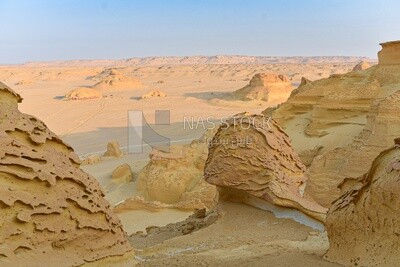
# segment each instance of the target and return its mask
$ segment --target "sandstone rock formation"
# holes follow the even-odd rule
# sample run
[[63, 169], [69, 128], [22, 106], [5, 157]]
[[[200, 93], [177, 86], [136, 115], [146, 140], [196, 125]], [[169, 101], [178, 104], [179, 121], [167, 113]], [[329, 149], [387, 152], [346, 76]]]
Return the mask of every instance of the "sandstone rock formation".
[[378, 52], [378, 56], [379, 64], [382, 65], [395, 65], [400, 64], [400, 41], [394, 41], [390, 42], [387, 42], [379, 44], [382, 46], [382, 50]]
[[303, 191], [307, 181], [306, 169], [292, 148], [288, 137], [275, 121], [270, 121], [267, 117], [260, 115], [252, 115], [240, 114], [227, 121], [227, 125], [222, 125], [211, 142], [204, 173], [205, 180], [210, 183], [225, 188], [231, 188], [242, 191], [267, 201], [275, 205], [297, 209], [318, 220], [324, 221], [326, 210], [311, 199], [303, 197]]
[[[296, 89], [289, 99], [272, 112], [272, 116], [283, 128], [288, 134], [292, 140], [293, 147], [303, 161], [309, 164], [309, 180], [305, 189], [305, 194], [310, 196], [323, 206], [330, 207], [331, 203], [341, 195], [341, 190], [340, 186], [345, 179], [356, 179], [366, 172], [371, 162], [381, 151], [390, 147], [394, 138], [400, 135], [400, 119], [399, 115], [400, 99], [400, 64], [388, 64], [383, 55], [389, 53], [396, 58], [390, 49], [387, 53], [386, 48], [391, 46], [383, 45], [383, 49], [380, 53], [380, 63], [366, 70], [339, 75], [305, 84]], [[312, 148], [318, 148], [314, 153], [310, 154]]]
[[141, 99], [144, 99], [156, 97], [166, 97], [167, 95], [163, 92], [159, 90], [153, 90], [141, 96]]
[[90, 155], [88, 156], [83, 159], [82, 160], [81, 165], [93, 165], [98, 163], [101, 162], [102, 159], [101, 158], [99, 155]]
[[122, 164], [115, 169], [112, 174], [112, 180], [116, 182], [124, 182], [122, 183], [130, 182], [133, 180], [133, 176], [131, 168], [128, 164]]
[[107, 144], [107, 149], [105, 153], [102, 155], [105, 157], [120, 157], [124, 154], [123, 153], [120, 149], [119, 143], [116, 141], [112, 141]]
[[292, 90], [292, 86], [286, 77], [282, 75], [278, 75], [269, 73], [260, 73], [253, 76], [248, 85], [234, 92], [233, 92], [232, 96], [236, 99], [247, 101], [250, 100], [255, 100], [268, 101], [270, 102], [278, 100], [284, 101], [288, 98]]
[[368, 62], [364, 61], [362, 61], [356, 65], [353, 69], [353, 71], [356, 71], [365, 70], [371, 67], [371, 66]]
[[47, 128], [44, 123], [32, 116], [20, 113], [17, 107], [22, 97], [0, 82], [0, 141], [1, 145], [0, 158], [0, 204], [1, 208], [0, 227], [0, 266], [43, 266], [43, 264], [51, 266], [74, 266], [93, 261], [109, 256], [121, 255], [132, 249], [127, 241], [118, 217], [112, 212], [96, 179], [80, 170], [79, 165], [79, 159], [72, 149]]
[[397, 266], [400, 260], [400, 254], [398, 253], [400, 249], [400, 197], [399, 193], [400, 189], [400, 146], [398, 145], [381, 153], [373, 162], [371, 167], [367, 173], [359, 179], [357, 183], [342, 195], [339, 199], [335, 201], [328, 214], [326, 225], [330, 243], [330, 247], [326, 256], [331, 260], [338, 262], [347, 266]]
[[99, 90], [110, 91], [126, 90], [141, 88], [142, 86], [142, 82], [134, 78], [129, 77], [120, 72], [113, 69], [111, 69], [109, 75], [102, 79], [92, 87]]
[[158, 151], [153, 151], [150, 155], [151, 161], [142, 170], [138, 176], [138, 189], [146, 200], [154, 201], [158, 201], [162, 203], [171, 204], [187, 209], [204, 208], [210, 208], [216, 203], [218, 196], [216, 188], [204, 181], [203, 176], [204, 165], [207, 155], [207, 145], [204, 143], [193, 143], [188, 145], [180, 145], [172, 146], [170, 153], [165, 153]]
[[102, 93], [97, 90], [92, 88], [83, 87], [79, 87], [69, 92], [65, 95], [65, 99], [72, 100], [83, 100], [100, 98], [102, 97]]

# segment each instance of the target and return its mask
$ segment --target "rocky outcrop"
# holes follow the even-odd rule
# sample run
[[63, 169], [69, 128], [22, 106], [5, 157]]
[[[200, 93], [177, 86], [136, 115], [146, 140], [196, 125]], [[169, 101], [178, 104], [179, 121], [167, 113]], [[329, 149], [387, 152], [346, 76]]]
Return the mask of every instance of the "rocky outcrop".
[[133, 176], [131, 168], [128, 164], [127, 165], [126, 163], [119, 166], [113, 171], [112, 175], [112, 179], [113, 181], [123, 183], [130, 182], [133, 180]]
[[381, 99], [374, 102], [367, 117], [367, 123], [361, 132], [347, 145], [333, 150], [314, 158], [312, 165], [309, 169], [309, 173], [312, 178], [308, 184], [306, 189], [306, 193], [312, 196], [322, 204], [328, 207], [332, 201], [336, 199], [342, 193], [341, 184], [346, 179], [357, 179], [359, 176], [368, 171], [371, 162], [378, 156], [379, 152], [386, 149], [392, 145], [392, 140], [400, 135], [400, 90], [385, 98]]
[[371, 67], [371, 66], [368, 62], [364, 61], [362, 61], [356, 65], [353, 69], [352, 71], [358, 71], [365, 70]]
[[[323, 206], [330, 207], [332, 201], [338, 198], [342, 191], [341, 186], [345, 178], [353, 180], [365, 173], [373, 159], [383, 150], [391, 147], [391, 140], [400, 134], [400, 122], [399, 115], [400, 65], [391, 64], [384, 64], [380, 63], [365, 70], [352, 72], [304, 84], [294, 90], [288, 101], [280, 105], [276, 110], [272, 111], [272, 117], [278, 122], [291, 138], [294, 149], [309, 167], [309, 180], [305, 189], [305, 194], [310, 196]], [[312, 148], [319, 148], [317, 153], [310, 153]]]
[[326, 256], [329, 259], [348, 266], [397, 266], [400, 259], [400, 255], [398, 252], [400, 249], [400, 197], [399, 193], [400, 189], [400, 146], [398, 145], [381, 153], [373, 162], [368, 172], [363, 176], [335, 202], [329, 211], [327, 218], [326, 226], [328, 233], [330, 246]]
[[112, 141], [107, 144], [107, 149], [105, 153], [102, 155], [105, 157], [121, 157], [123, 156], [123, 152], [120, 150], [120, 146], [118, 142], [116, 141]]
[[258, 100], [271, 102], [276, 101], [283, 101], [287, 99], [293, 89], [291, 84], [285, 76], [268, 73], [260, 73], [253, 76], [248, 85], [232, 93], [232, 98], [246, 101], [253, 100]]
[[158, 97], [165, 97], [167, 96], [166, 93], [163, 92], [159, 90], [153, 90], [141, 96], [141, 99], [144, 99]]
[[111, 69], [106, 77], [102, 78], [99, 82], [94, 85], [93, 84], [93, 88], [100, 90], [107, 91], [115, 91], [124, 90], [137, 89], [142, 87], [143, 86], [140, 80], [130, 77], [127, 76], [121, 72], [118, 71], [114, 69]]
[[211, 142], [204, 172], [204, 177], [207, 182], [220, 187], [239, 190], [267, 201], [275, 205], [297, 209], [318, 220], [324, 221], [326, 210], [311, 199], [303, 196], [303, 191], [307, 181], [306, 168], [292, 148], [288, 137], [275, 121], [270, 121], [267, 116], [240, 114], [227, 121], [225, 125], [221, 126]]
[[81, 100], [94, 99], [101, 98], [102, 96], [102, 94], [97, 90], [92, 88], [80, 87], [81, 88], [77, 88], [71, 91], [65, 95], [65, 99], [70, 100]]
[[394, 41], [390, 42], [387, 42], [379, 44], [382, 46], [382, 50], [378, 52], [378, 56], [379, 64], [382, 65], [395, 65], [400, 64], [400, 41]]
[[159, 202], [172, 205], [180, 208], [189, 209], [211, 208], [215, 204], [218, 199], [218, 194], [216, 188], [204, 181], [203, 176], [204, 165], [207, 157], [207, 144], [202, 142], [195, 142], [188, 145], [180, 145], [172, 146], [170, 153], [166, 153], [155, 150], [150, 154], [150, 161], [141, 171], [138, 176], [138, 189], [146, 200]]
[[1, 145], [0, 158], [0, 204], [1, 208], [0, 227], [0, 266], [7, 266], [73, 266], [80, 265], [86, 262], [91, 262], [108, 256], [121, 255], [131, 250], [118, 217], [112, 212], [96, 179], [79, 169], [79, 159], [71, 147], [66, 144], [46, 127], [44, 123], [32, 116], [20, 113], [17, 106], [22, 97], [0, 82], [0, 141]]

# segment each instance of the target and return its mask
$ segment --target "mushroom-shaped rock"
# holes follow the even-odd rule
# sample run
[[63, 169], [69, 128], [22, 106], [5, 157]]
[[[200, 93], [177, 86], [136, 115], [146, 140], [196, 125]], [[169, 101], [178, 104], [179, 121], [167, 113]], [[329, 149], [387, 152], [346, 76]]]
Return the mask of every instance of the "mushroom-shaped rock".
[[119, 166], [113, 171], [112, 176], [112, 180], [116, 182], [131, 182], [133, 179], [132, 171], [130, 166], [126, 163]]
[[211, 142], [205, 168], [204, 176], [207, 182], [225, 188], [236, 189], [279, 206], [295, 208], [320, 221], [324, 221], [326, 209], [302, 194], [307, 180], [306, 169], [292, 148], [288, 136], [274, 121], [262, 115], [254, 115], [238, 114], [221, 126]]
[[76, 266], [109, 256], [122, 255], [131, 249], [118, 218], [112, 211], [96, 179], [80, 169], [79, 160], [73, 149], [47, 128], [45, 124], [33, 116], [22, 114], [18, 109], [17, 103], [21, 101], [21, 97], [5, 85], [0, 82], [0, 205], [1, 209], [0, 224], [0, 266], [43, 266], [43, 264], [51, 266]]
[[329, 259], [348, 266], [398, 266], [400, 259], [400, 193], [400, 145], [396, 144], [395, 147], [389, 149], [381, 153], [373, 162], [368, 172], [363, 176], [347, 191], [338, 199], [334, 202], [327, 215], [326, 227], [328, 232], [330, 246], [326, 255]]
[[112, 141], [107, 144], [107, 149], [105, 153], [102, 155], [105, 157], [121, 157], [123, 154], [121, 150], [120, 151], [120, 146], [118, 142], [116, 141]]

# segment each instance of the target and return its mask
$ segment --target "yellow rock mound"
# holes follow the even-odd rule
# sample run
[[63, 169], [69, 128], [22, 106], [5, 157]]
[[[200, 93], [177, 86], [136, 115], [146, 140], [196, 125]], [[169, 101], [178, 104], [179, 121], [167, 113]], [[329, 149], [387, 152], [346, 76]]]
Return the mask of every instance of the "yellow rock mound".
[[278, 75], [270, 73], [261, 73], [253, 76], [248, 85], [232, 93], [232, 98], [245, 101], [258, 100], [271, 102], [276, 101], [284, 101], [288, 98], [290, 94], [293, 89], [292, 86], [286, 77], [282, 75]]
[[105, 157], [118, 157], [116, 158], [123, 156], [123, 152], [120, 150], [120, 146], [118, 142], [116, 141], [112, 141], [107, 144], [107, 149], [105, 153], [102, 155]]
[[77, 88], [71, 91], [65, 95], [65, 99], [72, 100], [81, 100], [94, 99], [101, 98], [102, 96], [101, 92], [100, 92], [97, 90], [92, 88], [80, 87], [81, 88]]
[[133, 179], [132, 171], [130, 166], [127, 164], [122, 164], [115, 169], [112, 174], [112, 180], [116, 182], [131, 182]]
[[99, 90], [108, 91], [115, 91], [124, 90], [137, 89], [143, 87], [142, 83], [138, 80], [127, 76], [122, 73], [112, 69], [109, 74], [109, 75], [104, 78], [103, 78], [97, 83], [92, 87]]
[[207, 208], [211, 208], [216, 202], [218, 195], [216, 188], [204, 181], [203, 176], [204, 165], [207, 155], [207, 147], [205, 143], [194, 143], [182, 146], [178, 145], [171, 147], [170, 153], [164, 153], [159, 151], [155, 151], [150, 155], [151, 159], [148, 165], [146, 165], [138, 175], [138, 189], [147, 200], [153, 201], [157, 201], [168, 204], [172, 204], [177, 207], [186, 209]]

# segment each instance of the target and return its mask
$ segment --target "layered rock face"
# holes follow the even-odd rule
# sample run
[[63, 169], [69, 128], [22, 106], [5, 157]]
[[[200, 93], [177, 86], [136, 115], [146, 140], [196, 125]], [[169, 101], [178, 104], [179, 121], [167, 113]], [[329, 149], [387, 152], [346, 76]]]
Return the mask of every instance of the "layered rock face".
[[0, 227], [0, 265], [5, 266], [71, 266], [79, 265], [109, 256], [122, 255], [131, 249], [118, 218], [111, 210], [96, 179], [80, 170], [78, 156], [74, 153], [72, 148], [67, 145], [53, 133], [40, 121], [34, 117], [19, 112], [18, 104], [22, 99], [8, 87], [0, 82], [0, 141], [1, 145], [0, 158], [0, 204], [1, 208]]
[[[400, 134], [400, 120], [399, 113], [400, 101], [399, 97], [400, 83], [400, 65], [381, 63], [363, 71], [352, 72], [342, 75], [335, 75], [329, 78], [303, 84], [293, 92], [288, 101], [272, 112], [272, 116], [284, 129], [292, 139], [293, 147], [303, 161], [309, 165], [309, 181], [305, 189], [305, 194], [310, 196], [323, 206], [330, 207], [331, 203], [340, 196], [341, 192], [340, 186], [345, 179], [356, 179], [366, 172], [370, 163], [376, 158], [379, 152], [391, 146], [391, 140]], [[382, 46], [384, 54], [386, 48]]]
[[391, 65], [396, 64], [394, 65], [400, 64], [400, 41], [394, 41], [390, 42], [387, 42], [379, 44], [382, 46], [382, 50], [378, 52], [378, 56], [379, 64], [382, 65]]
[[335, 201], [328, 214], [327, 218], [326, 227], [328, 232], [330, 247], [326, 256], [331, 260], [338, 262], [347, 266], [397, 266], [400, 260], [400, 197], [399, 193], [400, 189], [400, 146], [397, 144], [396, 146], [383, 152], [373, 161], [372, 165], [367, 173], [359, 179], [357, 183], [343, 194], [339, 199]]
[[307, 181], [306, 168], [292, 148], [288, 137], [275, 121], [269, 121], [267, 116], [240, 114], [227, 121], [225, 125], [221, 126], [211, 142], [204, 172], [204, 178], [210, 183], [225, 188], [236, 189], [267, 201], [276, 205], [297, 209], [314, 218], [324, 222], [326, 210], [311, 199], [303, 196], [303, 191]]
[[278, 75], [269, 73], [264, 73], [260, 74], [255, 74], [248, 85], [234, 92], [233, 95], [234, 98], [246, 101], [251, 100], [255, 100], [268, 101], [270, 102], [278, 100], [286, 100], [289, 96], [292, 90], [292, 86], [286, 77], [282, 75]]

